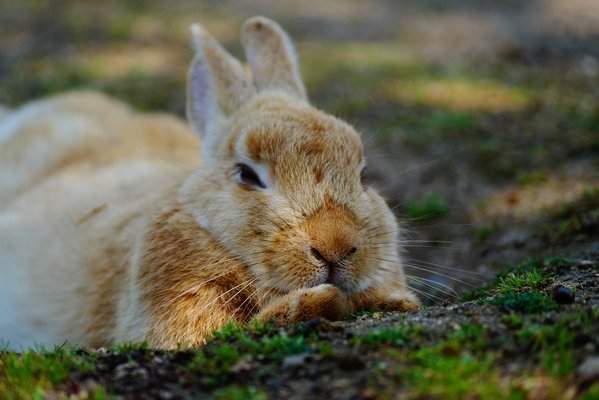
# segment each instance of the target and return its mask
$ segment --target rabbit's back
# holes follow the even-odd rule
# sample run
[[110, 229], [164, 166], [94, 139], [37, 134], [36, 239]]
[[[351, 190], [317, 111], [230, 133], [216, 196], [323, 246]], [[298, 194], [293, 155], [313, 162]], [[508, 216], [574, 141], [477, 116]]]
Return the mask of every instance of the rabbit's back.
[[142, 229], [144, 211], [160, 200], [173, 184], [198, 166], [200, 153], [198, 140], [180, 119], [164, 115], [136, 113], [120, 102], [92, 92], [77, 92], [31, 103], [0, 118], [0, 276], [0, 333], [16, 347], [37, 343], [52, 344], [68, 339], [74, 342], [85, 343], [90, 318], [109, 320], [116, 307], [116, 298], [101, 298], [114, 291], [107, 286], [125, 285], [128, 264], [137, 233]]
[[30, 103], [0, 118], [0, 204], [4, 204], [9, 200], [25, 192], [46, 179], [68, 170], [85, 169], [93, 174], [96, 169], [120, 162], [147, 160], [168, 162], [170, 165], [195, 168], [199, 162], [199, 143], [197, 137], [191, 133], [184, 121], [169, 115], [134, 112], [122, 102], [96, 92], [73, 92]]

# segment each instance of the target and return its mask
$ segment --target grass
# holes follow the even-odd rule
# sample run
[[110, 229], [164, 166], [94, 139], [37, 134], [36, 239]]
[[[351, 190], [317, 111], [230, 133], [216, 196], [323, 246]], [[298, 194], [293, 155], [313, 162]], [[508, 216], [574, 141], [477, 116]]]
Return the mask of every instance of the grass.
[[491, 352], [482, 357], [476, 357], [467, 353], [456, 355], [445, 355], [441, 347], [433, 347], [421, 349], [410, 357], [411, 364], [405, 371], [405, 378], [410, 387], [408, 398], [420, 398], [427, 397], [449, 399], [475, 398], [484, 399], [495, 399], [511, 395], [511, 388], [506, 389], [502, 387], [500, 372], [493, 367], [494, 356]]
[[497, 229], [497, 224], [486, 224], [474, 228], [473, 237], [474, 235], [474, 240], [478, 243], [484, 242], [489, 239], [492, 235], [496, 233]]
[[413, 326], [402, 324], [402, 325], [386, 328], [374, 329], [364, 335], [353, 338], [352, 342], [357, 345], [380, 346], [384, 344], [396, 346], [405, 346], [412, 342], [414, 338], [418, 334], [419, 330], [418, 326]]
[[540, 289], [547, 279], [547, 275], [538, 269], [531, 269], [533, 270], [518, 272], [511, 271], [505, 275], [498, 278], [496, 288], [501, 293], [507, 293], [516, 291], [520, 291], [528, 289]]
[[490, 304], [497, 305], [502, 312], [515, 312], [528, 314], [533, 313], [538, 313], [557, 310], [559, 308], [555, 301], [543, 293], [535, 292], [526, 292], [522, 293], [506, 293], [498, 296], [489, 301]]
[[196, 352], [191, 362], [185, 368], [192, 373], [201, 373], [203, 384], [209, 387], [213, 387], [229, 382], [233, 367], [243, 360], [248, 361], [255, 357], [275, 363], [279, 362], [287, 356], [305, 352], [311, 350], [309, 342], [302, 334], [290, 335], [284, 332], [280, 333], [272, 330], [267, 326], [255, 324], [246, 329], [237, 324], [228, 324], [214, 334], [210, 343]]
[[253, 387], [249, 386], [244, 386], [232, 385], [223, 388], [217, 389], [214, 393], [214, 398], [217, 400], [267, 400], [268, 398], [266, 393]]
[[[376, 390], [384, 392], [386, 384], [390, 393], [400, 393], [407, 399], [437, 398], [452, 399], [470, 398], [489, 399], [503, 397], [510, 399], [526, 398], [533, 391], [516, 378], [506, 380], [502, 369], [508, 359], [518, 365], [517, 375], [530, 379], [536, 375], [544, 376], [551, 394], [548, 398], [559, 398], [565, 384], [571, 380], [577, 364], [576, 352], [580, 349], [579, 336], [592, 338], [599, 315], [598, 310], [578, 308], [558, 315], [550, 320], [543, 316], [516, 309], [500, 318], [502, 324], [508, 328], [498, 335], [496, 326], [473, 321], [439, 330], [432, 326], [402, 321], [395, 325], [373, 329], [347, 340], [353, 352], [378, 361], [369, 373], [373, 382], [382, 379], [387, 383]], [[244, 327], [230, 323], [215, 333], [207, 345], [193, 352], [191, 360], [181, 366], [180, 377], [192, 377], [201, 390], [211, 390], [215, 399], [267, 399], [268, 395], [255, 383], [264, 377], [276, 375], [286, 356], [306, 353], [318, 355], [323, 360], [335, 361], [339, 345], [329, 341], [326, 333], [306, 333], [307, 326], [300, 324], [285, 331], [270, 325], [254, 324]], [[0, 353], [0, 399], [44, 398], [64, 386], [74, 374], [94, 374], [97, 355], [60, 346], [52, 351], [31, 351], [20, 354], [6, 352]], [[511, 276], [493, 289], [499, 291], [502, 285], [526, 287], [539, 280], [532, 277], [537, 268], [563, 268], [567, 260], [556, 258], [549, 258], [538, 261], [527, 261], [519, 266], [525, 272], [516, 280]], [[143, 343], [118, 345], [108, 351], [127, 356], [142, 353], [141, 359], [152, 359], [152, 350]], [[90, 392], [90, 398], [105, 399], [109, 392], [100, 386]], [[522, 295], [539, 294], [533, 290], [515, 293]], [[245, 368], [253, 370], [250, 376], [240, 371]], [[538, 304], [528, 299], [525, 304]], [[594, 388], [587, 392], [591, 397]]]
[[[48, 390], [65, 381], [72, 372], [90, 373], [95, 369], [93, 359], [81, 354], [77, 350], [64, 347], [58, 347], [52, 350], [31, 350], [20, 353], [0, 352], [0, 398], [9, 400], [30, 398], [41, 399]], [[97, 395], [99, 399], [103, 393], [99, 389]]]
[[439, 218], [446, 216], [449, 212], [449, 207], [446, 200], [440, 195], [433, 192], [426, 194], [421, 198], [416, 200], [408, 201], [405, 206], [405, 210], [406, 216], [414, 222], [421, 222]]
[[542, 303], [543, 301], [540, 296], [536, 295], [529, 296], [524, 294], [532, 292], [538, 293], [539, 290], [549, 285], [558, 268], [569, 268], [577, 261], [561, 257], [546, 257], [544, 258], [530, 258], [515, 265], [502, 268], [503, 271], [493, 280], [480, 288], [467, 292], [463, 295], [463, 299], [468, 301], [475, 300], [481, 301], [490, 299], [495, 296], [499, 296], [503, 301], [498, 301], [499, 305], [506, 303], [522, 304], [524, 308], [524, 303]]
[[[430, 398], [457, 399], [468, 398], [491, 399], [503, 397], [510, 399], [527, 399], [531, 389], [524, 386], [516, 379], [505, 380], [503, 368], [506, 351], [522, 355], [519, 375], [530, 377], [537, 375], [543, 376], [548, 398], [560, 398], [564, 390], [564, 385], [573, 375], [577, 365], [575, 351], [579, 348], [576, 339], [579, 335], [592, 335], [596, 323], [597, 311], [586, 309], [561, 314], [555, 321], [513, 313], [504, 315], [501, 321], [510, 325], [510, 330], [498, 337], [484, 325], [476, 323], [464, 324], [452, 333], [445, 332], [442, 337], [430, 337], [421, 330], [417, 336], [408, 335], [409, 326], [405, 325], [375, 331], [357, 338], [357, 342], [384, 350], [390, 358], [391, 365], [372, 373], [380, 374], [392, 367], [401, 384], [403, 398], [413, 399]], [[592, 387], [587, 393], [594, 394]]]

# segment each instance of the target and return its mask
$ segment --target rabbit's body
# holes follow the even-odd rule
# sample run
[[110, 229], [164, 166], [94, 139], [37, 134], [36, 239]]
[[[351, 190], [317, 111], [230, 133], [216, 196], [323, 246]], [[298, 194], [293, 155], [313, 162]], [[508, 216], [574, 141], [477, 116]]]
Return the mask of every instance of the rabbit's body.
[[205, 33], [195, 32], [197, 56], [190, 70], [188, 114], [193, 130], [202, 136], [203, 159], [200, 167], [200, 140], [180, 121], [173, 117], [135, 113], [117, 101], [92, 93], [73, 93], [30, 104], [0, 119], [0, 337], [14, 347], [68, 342], [95, 346], [120, 341], [147, 341], [154, 346], [200, 345], [213, 331], [227, 322], [245, 322], [253, 318], [284, 323], [319, 317], [340, 318], [357, 309], [413, 310], [419, 305], [407, 287], [397, 248], [398, 223], [382, 199], [371, 189], [361, 186], [359, 173], [364, 164], [360, 137], [350, 126], [309, 106], [288, 38], [274, 22], [255, 17], [244, 25], [244, 43], [253, 75], [253, 83], [239, 64]]
[[95, 336], [105, 337], [106, 329], [115, 315], [116, 292], [123, 290], [136, 238], [142, 232], [146, 214], [175, 185], [199, 165], [199, 142], [183, 122], [173, 117], [134, 113], [121, 103], [98, 94], [79, 92], [60, 96], [29, 104], [15, 111], [0, 123], [0, 219], [0, 336], [14, 345], [62, 343], [66, 340], [87, 344]]

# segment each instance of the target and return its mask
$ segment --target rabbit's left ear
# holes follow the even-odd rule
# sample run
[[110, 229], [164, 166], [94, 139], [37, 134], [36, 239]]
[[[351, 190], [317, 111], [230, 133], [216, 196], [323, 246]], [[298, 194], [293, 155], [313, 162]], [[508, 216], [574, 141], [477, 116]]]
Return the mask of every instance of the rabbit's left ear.
[[208, 143], [214, 143], [218, 141], [218, 123], [235, 111], [254, 94], [255, 90], [239, 61], [232, 56], [211, 36], [200, 26], [196, 24], [192, 26], [192, 41], [195, 51], [195, 56], [189, 70], [187, 92], [187, 117], [194, 130], [203, 139], [205, 150]]
[[307, 99], [306, 91], [300, 75], [297, 56], [291, 40], [284, 30], [275, 22], [264, 17], [254, 17], [247, 20], [242, 27], [241, 39], [246, 55], [247, 60], [252, 70], [254, 83], [259, 91], [263, 90], [274, 89], [282, 90], [302, 99]]

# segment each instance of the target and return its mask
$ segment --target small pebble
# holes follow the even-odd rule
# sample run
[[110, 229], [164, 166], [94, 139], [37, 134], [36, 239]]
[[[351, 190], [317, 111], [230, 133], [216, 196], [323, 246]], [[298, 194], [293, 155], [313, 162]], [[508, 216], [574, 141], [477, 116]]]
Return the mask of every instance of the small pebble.
[[555, 301], [559, 304], [571, 304], [574, 302], [575, 298], [574, 292], [569, 288], [565, 286], [561, 285], [557, 285], [553, 290], [553, 297]]
[[307, 358], [309, 357], [309, 353], [300, 353], [302, 354], [293, 355], [285, 357], [282, 367], [285, 369], [286, 368], [294, 368], [302, 365], [306, 363]]
[[599, 377], [599, 357], [593, 356], [585, 359], [581, 365], [578, 368], [577, 372], [580, 377], [584, 379], [594, 379]]

